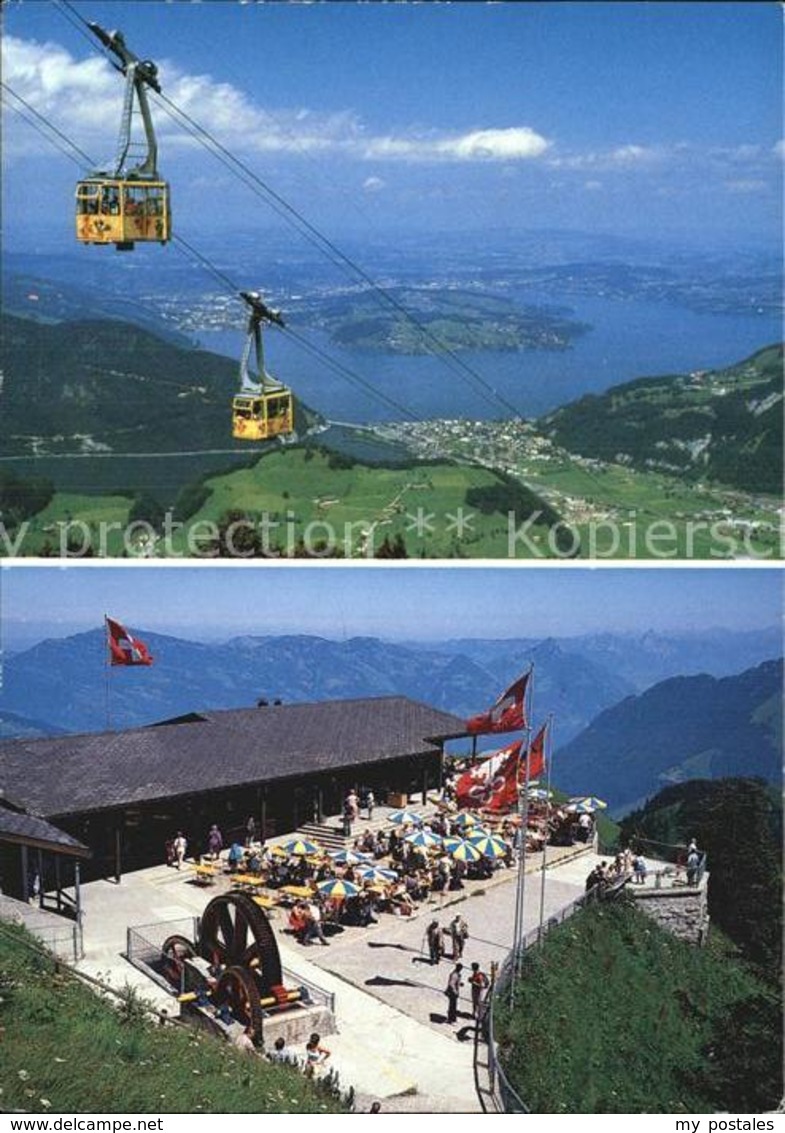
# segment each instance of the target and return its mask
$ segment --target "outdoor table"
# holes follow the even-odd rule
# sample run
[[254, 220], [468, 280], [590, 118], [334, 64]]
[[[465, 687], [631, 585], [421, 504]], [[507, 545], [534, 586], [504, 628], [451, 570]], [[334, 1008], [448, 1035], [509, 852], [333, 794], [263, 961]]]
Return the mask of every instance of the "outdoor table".
[[231, 876], [232, 884], [241, 887], [245, 887], [256, 888], [264, 885], [263, 877], [257, 875], [237, 873]]
[[313, 891], [310, 886], [285, 885], [280, 888], [279, 893], [296, 899], [305, 899], [313, 896]]
[[257, 894], [252, 897], [253, 902], [265, 911], [269, 911], [274, 909], [276, 903], [274, 899], [265, 895], [259, 895]]
[[194, 867], [195, 873], [195, 880], [197, 884], [206, 885], [213, 885], [217, 871], [215, 865], [203, 864], [199, 864]]

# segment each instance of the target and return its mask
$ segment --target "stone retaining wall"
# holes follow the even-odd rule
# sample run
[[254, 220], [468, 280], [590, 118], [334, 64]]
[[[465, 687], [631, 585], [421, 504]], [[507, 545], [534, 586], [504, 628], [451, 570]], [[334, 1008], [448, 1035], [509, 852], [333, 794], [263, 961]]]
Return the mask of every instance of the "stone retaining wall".
[[707, 893], [705, 884], [698, 887], [637, 889], [629, 885], [626, 891], [634, 896], [641, 909], [662, 927], [679, 938], [700, 946], [706, 942], [709, 929], [709, 919], [707, 905]]

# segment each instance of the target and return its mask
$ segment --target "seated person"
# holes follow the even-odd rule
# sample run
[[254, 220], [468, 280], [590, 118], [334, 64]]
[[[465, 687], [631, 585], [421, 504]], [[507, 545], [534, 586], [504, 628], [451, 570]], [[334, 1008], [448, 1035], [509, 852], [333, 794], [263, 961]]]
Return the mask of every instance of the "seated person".
[[406, 915], [411, 915], [415, 909], [415, 904], [411, 897], [406, 891], [404, 883], [398, 882], [391, 887], [389, 895], [391, 906], [400, 910], [401, 914]]
[[290, 912], [288, 920], [288, 927], [299, 943], [303, 943], [310, 923], [307, 907], [298, 901], [293, 907]]

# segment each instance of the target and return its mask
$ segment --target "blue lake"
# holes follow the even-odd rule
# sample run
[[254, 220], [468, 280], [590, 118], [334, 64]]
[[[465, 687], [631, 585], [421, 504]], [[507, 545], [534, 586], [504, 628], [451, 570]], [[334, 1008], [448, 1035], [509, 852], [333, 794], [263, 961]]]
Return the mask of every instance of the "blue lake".
[[[592, 298], [569, 303], [575, 318], [593, 327], [565, 351], [543, 351], [463, 353], [457, 356], [525, 417], [537, 416], [579, 397], [639, 377], [726, 366], [738, 362], [761, 347], [782, 340], [782, 321], [772, 314], [750, 315], [700, 314], [672, 304]], [[297, 333], [419, 419], [456, 417], [482, 419], [509, 417], [511, 412], [484, 390], [480, 390], [455, 362], [434, 356], [406, 356], [362, 353], [339, 348], [324, 333], [305, 331], [291, 323]], [[289, 385], [302, 400], [332, 420], [366, 422], [406, 419], [406, 415], [385, 404], [278, 332], [270, 331], [264, 339], [268, 368], [275, 377]], [[198, 335], [202, 348], [237, 358], [242, 349], [242, 334], [223, 331]], [[553, 304], [553, 298], [539, 298], [526, 291], [520, 302]]]

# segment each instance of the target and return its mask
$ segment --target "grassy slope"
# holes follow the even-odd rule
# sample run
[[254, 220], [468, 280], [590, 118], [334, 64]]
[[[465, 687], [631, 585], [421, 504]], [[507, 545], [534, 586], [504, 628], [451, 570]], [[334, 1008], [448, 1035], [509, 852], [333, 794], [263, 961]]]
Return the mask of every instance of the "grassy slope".
[[[211, 496], [189, 522], [216, 521], [231, 508], [255, 516], [265, 514], [282, 525], [270, 532], [270, 545], [285, 541], [289, 521], [296, 537], [301, 536], [309, 523], [328, 524], [336, 534], [341, 551], [357, 552], [362, 527], [376, 522], [374, 536], [377, 549], [384, 538], [402, 534], [411, 558], [423, 552], [429, 557], [507, 557], [507, 516], [497, 512], [485, 515], [465, 504], [467, 489], [493, 486], [499, 482], [494, 473], [480, 468], [446, 464], [414, 466], [406, 469], [370, 468], [361, 464], [349, 469], [329, 468], [327, 458], [319, 452], [308, 459], [303, 449], [279, 450], [260, 460], [253, 468], [208, 480]], [[473, 514], [472, 526], [459, 540], [449, 521], [460, 507]], [[429, 517], [433, 529], [421, 537], [413, 530], [411, 517], [420, 509]], [[321, 526], [312, 530], [314, 540], [325, 533]], [[183, 538], [175, 542], [175, 550], [181, 550], [185, 544]], [[538, 526], [539, 537], [544, 540], [547, 530]]]
[[[641, 379], [619, 385], [599, 395], [588, 395], [561, 408], [544, 419], [541, 425], [556, 443], [574, 453], [613, 462], [621, 452], [639, 469], [660, 468], [694, 479], [710, 479], [748, 491], [780, 493], [782, 482], [782, 346], [772, 346], [727, 369], [709, 372], [694, 381], [682, 375]], [[690, 449], [692, 442], [700, 442], [700, 456]]]
[[66, 973], [56, 971], [50, 959], [23, 947], [22, 940], [29, 939], [20, 928], [3, 925], [0, 934], [0, 1016], [3, 1044], [2, 1109], [13, 1111], [71, 1113], [314, 1113], [342, 1111], [342, 1105], [307, 1082], [298, 1071], [244, 1055], [218, 1040], [185, 1027], [160, 1027], [143, 1020], [138, 1011], [122, 1014]]
[[[778, 499], [758, 500], [740, 493], [696, 486], [678, 478], [652, 472], [645, 472], [612, 463], [590, 469], [576, 462], [565, 453], [562, 459], [530, 464], [521, 471], [522, 479], [577, 525], [585, 553], [589, 553], [590, 537], [587, 523], [571, 517], [566, 498], [585, 501], [584, 509], [595, 517], [606, 515], [616, 520], [617, 544], [613, 530], [596, 527], [594, 537], [598, 556], [607, 558], [722, 557], [731, 545], [728, 540], [736, 536], [736, 546], [741, 550], [740, 531], [732, 525], [733, 518], [761, 525], [750, 537], [749, 546], [762, 557], [776, 557], [779, 551], [778, 519], [774, 509]], [[661, 520], [670, 520], [676, 533], [676, 542], [646, 540], [646, 530]], [[708, 528], [717, 523], [717, 538]], [[677, 547], [677, 555], [669, 553], [672, 546]]]
[[[730, 1029], [727, 1021], [732, 1017], [751, 1023], [768, 1016], [760, 1009], [764, 1004], [775, 1021], [779, 1011], [777, 996], [725, 953], [718, 933], [702, 951], [674, 938], [626, 903], [597, 905], [577, 915], [549, 934], [544, 950], [527, 954], [522, 984], [511, 1016], [503, 1000], [497, 1020], [497, 1036], [502, 1042], [508, 1077], [532, 1112], [613, 1113], [707, 1113], [725, 1109], [755, 1112], [746, 1105], [776, 1106], [782, 1084], [777, 1027], [763, 1037], [763, 1054], [747, 1087], [718, 1072], [731, 1054], [729, 1043], [740, 1043], [740, 1028]], [[733, 1048], [737, 1066], [743, 1061], [743, 1042]], [[770, 1091], [765, 1098], [743, 1093], [744, 1089]]]

